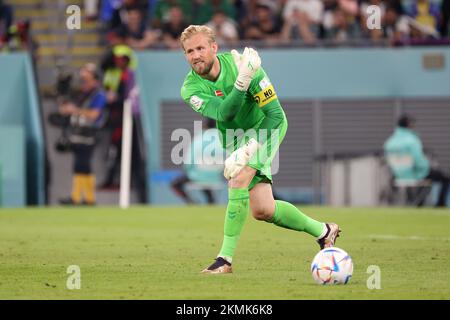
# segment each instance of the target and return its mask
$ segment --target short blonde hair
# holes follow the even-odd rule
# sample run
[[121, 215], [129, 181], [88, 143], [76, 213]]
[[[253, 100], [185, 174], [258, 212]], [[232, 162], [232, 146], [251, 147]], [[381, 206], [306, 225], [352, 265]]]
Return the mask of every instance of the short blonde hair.
[[216, 36], [214, 32], [210, 27], [203, 25], [190, 25], [183, 31], [180, 37], [180, 41], [183, 48], [184, 50], [184, 42], [193, 36], [199, 33], [203, 33], [208, 39], [210, 43], [212, 43], [216, 42]]

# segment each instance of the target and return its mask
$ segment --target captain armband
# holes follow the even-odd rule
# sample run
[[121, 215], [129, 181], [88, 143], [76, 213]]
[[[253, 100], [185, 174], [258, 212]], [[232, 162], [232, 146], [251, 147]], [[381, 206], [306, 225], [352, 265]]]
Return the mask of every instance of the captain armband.
[[274, 100], [277, 99], [277, 95], [272, 84], [259, 92], [253, 96], [255, 100], [259, 107], [263, 107]]

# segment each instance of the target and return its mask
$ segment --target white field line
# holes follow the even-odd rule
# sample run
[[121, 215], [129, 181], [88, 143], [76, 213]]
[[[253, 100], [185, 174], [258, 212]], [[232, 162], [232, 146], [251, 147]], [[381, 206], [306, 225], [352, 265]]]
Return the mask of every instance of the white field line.
[[371, 234], [367, 237], [371, 238], [387, 240], [432, 240], [437, 241], [450, 241], [450, 238], [442, 238], [426, 237], [413, 235], [409, 236], [404, 236], [385, 234]]

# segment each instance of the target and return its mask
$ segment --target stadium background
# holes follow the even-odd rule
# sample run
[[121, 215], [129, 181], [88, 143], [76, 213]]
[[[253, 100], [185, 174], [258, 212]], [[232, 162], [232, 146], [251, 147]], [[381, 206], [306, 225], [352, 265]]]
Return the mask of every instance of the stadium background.
[[[381, 152], [383, 143], [393, 130], [398, 116], [403, 112], [409, 113], [420, 119], [418, 124], [426, 146], [434, 151], [445, 169], [449, 171], [450, 151], [446, 146], [450, 131], [446, 126], [450, 113], [448, 96], [450, 92], [446, 84], [450, 75], [448, 66], [441, 70], [424, 70], [423, 65], [424, 55], [443, 55], [447, 60], [450, 56], [450, 50], [444, 49], [411, 48], [399, 50], [393, 49], [340, 49], [297, 49], [259, 50], [265, 67], [276, 87], [277, 93], [288, 115], [289, 129], [280, 152], [280, 169], [275, 178], [275, 188], [287, 196], [297, 193], [304, 202], [314, 202], [315, 186], [323, 187], [317, 179], [316, 156], [324, 154], [332, 157], [337, 154], [363, 155]], [[161, 152], [148, 152], [149, 167], [152, 172], [160, 173], [160, 169], [176, 169], [170, 158], [172, 148], [177, 142], [170, 142], [171, 132], [178, 127], [193, 130], [192, 121], [201, 119], [179, 101], [178, 92], [173, 89], [173, 83], [182, 83], [187, 69], [180, 53], [149, 53], [139, 55], [142, 66], [139, 70], [140, 82], [145, 88], [142, 98], [143, 104], [151, 106], [146, 117], [150, 124], [148, 137], [153, 139], [147, 143]], [[166, 202], [168, 190], [164, 188], [163, 178], [158, 177], [159, 185], [154, 185], [151, 198], [160, 203]], [[173, 69], [169, 76], [166, 69], [169, 64]]]

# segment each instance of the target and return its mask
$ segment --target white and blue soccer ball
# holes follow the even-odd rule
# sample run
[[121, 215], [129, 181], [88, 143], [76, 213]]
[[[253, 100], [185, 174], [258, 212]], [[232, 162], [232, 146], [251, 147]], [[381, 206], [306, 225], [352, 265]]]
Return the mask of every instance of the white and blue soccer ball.
[[311, 267], [312, 278], [319, 284], [326, 285], [347, 284], [351, 277], [353, 272], [353, 263], [351, 258], [346, 251], [336, 247], [330, 247], [324, 249], [317, 253], [312, 262]]

